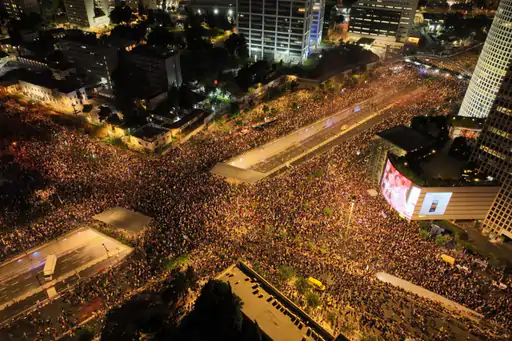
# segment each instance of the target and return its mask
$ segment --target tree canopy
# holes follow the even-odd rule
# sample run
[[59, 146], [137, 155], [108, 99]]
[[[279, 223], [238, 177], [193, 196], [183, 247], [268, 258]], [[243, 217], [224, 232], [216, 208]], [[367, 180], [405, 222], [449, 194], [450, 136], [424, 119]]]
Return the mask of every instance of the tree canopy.
[[129, 23], [134, 19], [134, 14], [132, 10], [129, 6], [123, 5], [121, 6], [116, 6], [110, 13], [110, 22], [114, 24]]

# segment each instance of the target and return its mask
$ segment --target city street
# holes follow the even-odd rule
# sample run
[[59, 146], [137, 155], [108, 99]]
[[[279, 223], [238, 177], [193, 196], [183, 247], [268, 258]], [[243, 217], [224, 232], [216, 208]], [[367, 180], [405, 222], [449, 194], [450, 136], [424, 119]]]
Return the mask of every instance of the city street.
[[[56, 294], [80, 279], [81, 272], [99, 264], [109, 265], [117, 262], [128, 255], [132, 249], [90, 228], [81, 228], [62, 237], [6, 262], [0, 266], [0, 323], [11, 317], [21, 310], [28, 308], [34, 304], [34, 299], [42, 300], [48, 297], [46, 292], [51, 293], [50, 289], [55, 288]], [[42, 275], [46, 257], [51, 254], [57, 255], [57, 261], [53, 280], [47, 282]], [[66, 285], [60, 285], [62, 281], [66, 281]], [[16, 308], [11, 306], [16, 304]], [[91, 272], [89, 276], [95, 273]]]
[[234, 157], [214, 167], [212, 173], [240, 181], [252, 183], [260, 180], [278, 171], [282, 168], [302, 158], [327, 144], [331, 147], [345, 140], [343, 136], [354, 129], [360, 131], [371, 127], [386, 118], [383, 113], [392, 108], [395, 102], [404, 100], [413, 95], [419, 88], [413, 87], [396, 96], [377, 96], [336, 113], [332, 116], [325, 118], [271, 142]]

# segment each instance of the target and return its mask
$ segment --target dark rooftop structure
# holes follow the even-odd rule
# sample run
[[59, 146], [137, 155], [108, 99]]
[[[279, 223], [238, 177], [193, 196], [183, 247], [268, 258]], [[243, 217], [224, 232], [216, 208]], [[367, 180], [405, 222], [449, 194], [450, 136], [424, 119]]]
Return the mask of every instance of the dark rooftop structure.
[[205, 117], [206, 116], [206, 112], [200, 109], [194, 109], [194, 110], [190, 112], [190, 113], [179, 120], [170, 124], [163, 125], [167, 128], [172, 129], [178, 129], [186, 127], [199, 120]]
[[147, 124], [136, 130], [132, 135], [133, 136], [141, 139], [148, 142], [153, 142], [160, 135], [166, 132], [167, 132], [167, 130], [153, 125]]
[[448, 119], [448, 124], [452, 126], [457, 127], [472, 129], [482, 129], [485, 119], [483, 118], [467, 117], [455, 115], [454, 116], [450, 116]]
[[435, 141], [432, 137], [423, 134], [412, 128], [406, 126], [400, 125], [401, 126], [396, 126], [378, 133], [377, 135], [407, 152], [411, 152], [419, 149], [433, 145]]
[[344, 341], [349, 340], [340, 334], [337, 338], [326, 330], [305, 312], [279, 291], [274, 286], [248, 266], [247, 264], [241, 262], [226, 269], [217, 279], [229, 283], [234, 293], [241, 298], [244, 303], [242, 307], [242, 311], [245, 316], [254, 323], [256, 322], [264, 337], [262, 339], [266, 340], [283, 341], [302, 341], [306, 340], [329, 341], [339, 340]]
[[365, 37], [361, 38], [357, 41], [358, 46], [359, 45], [371, 45], [375, 40], [376, 39]]
[[121, 207], [115, 207], [96, 215], [92, 218], [119, 229], [125, 230], [129, 234], [135, 235], [141, 232], [144, 228], [148, 226], [151, 221], [151, 218], [141, 213], [132, 211]]
[[47, 88], [52, 89], [57, 89], [61, 92], [67, 94], [80, 88], [81, 84], [77, 81], [73, 80], [57, 80], [52, 78], [51, 72], [32, 72], [28, 70], [22, 69], [17, 69], [7, 73], [7, 74], [2, 77], [2, 80], [6, 81], [11, 80], [19, 80], [36, 85]]
[[153, 58], [167, 58], [178, 53], [178, 51], [165, 48], [163, 48], [145, 45], [139, 45], [132, 50], [131, 53], [145, 56]]

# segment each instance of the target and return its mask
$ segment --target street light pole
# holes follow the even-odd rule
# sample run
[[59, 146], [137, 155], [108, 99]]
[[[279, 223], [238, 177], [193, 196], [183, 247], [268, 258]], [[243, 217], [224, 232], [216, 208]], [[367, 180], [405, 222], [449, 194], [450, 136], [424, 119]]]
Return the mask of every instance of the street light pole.
[[107, 254], [107, 257], [110, 258], [109, 251], [107, 247], [106, 247], [104, 243], [102, 243], [102, 245], [105, 249]]
[[356, 202], [352, 201], [351, 204], [347, 225], [347, 227], [351, 225], [350, 224], [355, 203]]

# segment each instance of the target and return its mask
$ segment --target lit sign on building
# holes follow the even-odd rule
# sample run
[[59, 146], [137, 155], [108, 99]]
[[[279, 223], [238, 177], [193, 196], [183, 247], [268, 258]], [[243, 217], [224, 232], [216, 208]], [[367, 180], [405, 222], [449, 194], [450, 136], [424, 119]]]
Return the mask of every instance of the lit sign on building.
[[428, 192], [425, 196], [424, 200], [420, 209], [420, 216], [425, 215], [442, 215], [444, 214], [449, 203], [451, 198], [452, 194], [451, 192], [438, 193]]
[[411, 186], [412, 182], [396, 170], [396, 169], [388, 159], [381, 182], [381, 192], [386, 200], [395, 210], [409, 219], [411, 218], [414, 208], [419, 196], [421, 189], [414, 187], [411, 191]]

